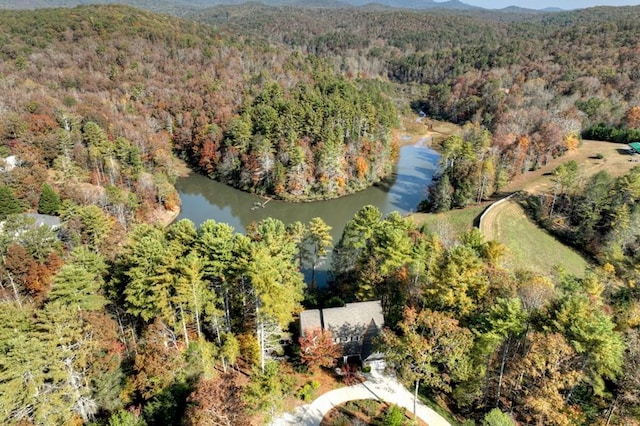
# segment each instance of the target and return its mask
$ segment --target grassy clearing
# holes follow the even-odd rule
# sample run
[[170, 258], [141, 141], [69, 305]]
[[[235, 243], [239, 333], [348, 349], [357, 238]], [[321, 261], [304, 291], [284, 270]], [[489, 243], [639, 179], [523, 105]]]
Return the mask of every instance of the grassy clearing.
[[[556, 265], [561, 264], [569, 273], [579, 276], [583, 275], [588, 263], [583, 256], [571, 248], [563, 244], [538, 226], [529, 219], [521, 206], [512, 201], [507, 201], [487, 215], [481, 230], [487, 240], [495, 240], [504, 244], [508, 249], [502, 263], [504, 267], [510, 270], [524, 269], [544, 274], [552, 274]], [[425, 213], [415, 213], [410, 216], [418, 226], [424, 225], [444, 241], [448, 241], [471, 229], [475, 221], [490, 203], [485, 203], [478, 206], [472, 206], [464, 209], [435, 214]]]
[[453, 210], [441, 213], [413, 213], [410, 216], [418, 226], [426, 225], [428, 229], [440, 236], [443, 234], [456, 236], [469, 231], [473, 226], [476, 219], [484, 210], [488, 206], [488, 202], [476, 206], [472, 206], [462, 209]]
[[426, 117], [421, 118], [413, 114], [401, 116], [401, 126], [397, 136], [401, 139], [401, 144], [413, 144], [422, 139], [428, 138], [431, 144], [437, 145], [443, 140], [452, 135], [460, 135], [462, 132], [462, 127], [458, 125], [451, 123], [436, 120]]
[[522, 207], [514, 201], [510, 200], [493, 210], [490, 215], [485, 216], [482, 230], [487, 239], [492, 239], [507, 245], [508, 251], [502, 263], [504, 267], [511, 270], [524, 269], [545, 274], [552, 274], [556, 265], [561, 265], [570, 273], [582, 277], [588, 262], [578, 252], [563, 244], [545, 231], [540, 228], [528, 218]]
[[545, 166], [535, 171], [519, 176], [501, 190], [505, 193], [516, 192], [522, 190], [534, 194], [552, 191], [551, 171], [561, 164], [573, 160], [578, 163], [580, 176], [579, 180], [584, 181], [599, 171], [606, 171], [615, 177], [625, 174], [638, 163], [634, 162], [635, 158], [627, 154], [625, 149], [626, 145], [612, 142], [584, 140], [579, 148], [553, 160]]
[[[509, 248], [510, 252], [505, 259], [504, 266], [510, 269], [522, 268], [544, 273], [552, 273], [554, 264], [562, 264], [568, 272], [579, 276], [583, 275], [588, 262], [577, 252], [561, 243], [530, 220], [521, 207], [514, 202], [510, 201], [494, 209], [484, 219], [481, 230], [487, 239], [493, 239], [501, 242]], [[585, 140], [578, 149], [554, 160], [543, 168], [518, 177], [503, 189], [504, 193], [523, 191], [534, 194], [552, 191], [551, 171], [559, 165], [574, 159], [579, 164], [580, 179], [584, 181], [597, 172], [604, 170], [616, 177], [626, 173], [637, 164], [625, 151], [625, 145], [611, 142]]]

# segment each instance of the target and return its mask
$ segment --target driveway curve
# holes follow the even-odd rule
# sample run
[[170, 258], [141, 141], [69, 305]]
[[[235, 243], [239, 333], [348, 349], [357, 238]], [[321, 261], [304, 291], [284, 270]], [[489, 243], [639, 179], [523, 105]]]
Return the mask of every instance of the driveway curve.
[[[397, 405], [404, 408], [409, 412], [413, 413], [413, 394], [409, 391], [393, 377], [377, 374], [367, 375], [367, 380], [359, 384], [333, 390], [322, 395], [310, 404], [298, 407], [294, 413], [286, 413], [274, 420], [271, 426], [319, 426], [325, 414], [335, 407], [348, 401], [366, 399], [373, 399]], [[449, 422], [429, 407], [418, 401], [417, 406], [417, 416], [430, 426], [451, 426]]]

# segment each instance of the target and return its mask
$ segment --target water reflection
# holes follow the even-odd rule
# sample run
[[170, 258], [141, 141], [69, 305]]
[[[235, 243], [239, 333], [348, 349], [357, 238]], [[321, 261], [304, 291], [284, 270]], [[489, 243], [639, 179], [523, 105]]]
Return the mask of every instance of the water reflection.
[[256, 195], [247, 193], [196, 174], [178, 180], [176, 185], [182, 200], [182, 210], [178, 219], [189, 218], [197, 225], [208, 219], [229, 223], [239, 232], [244, 232], [249, 223], [271, 217], [275, 217], [288, 224], [297, 220], [305, 223], [316, 217], [321, 217], [330, 225], [334, 227], [335, 237], [340, 235], [345, 223], [363, 206], [369, 204], [376, 206], [385, 214], [394, 211], [398, 211], [403, 214], [413, 211], [422, 199], [435, 171], [439, 155], [429, 148], [417, 146], [406, 146], [401, 148], [399, 161], [393, 178], [389, 181], [352, 195], [332, 200], [303, 203], [290, 203], [273, 200], [269, 201], [264, 208], [252, 209], [256, 203], [263, 203], [265, 199]]
[[351, 219], [357, 211], [367, 204], [375, 205], [384, 215], [396, 210], [403, 214], [416, 210], [417, 205], [424, 197], [437, 166], [438, 154], [429, 148], [417, 145], [402, 147], [394, 176], [388, 181], [352, 195], [333, 200], [304, 203], [289, 203], [273, 200], [269, 201], [264, 208], [254, 208], [256, 203], [263, 203], [266, 199], [236, 189], [196, 174], [178, 180], [176, 185], [182, 200], [182, 210], [178, 219], [187, 218], [193, 221], [197, 226], [208, 219], [229, 223], [239, 232], [244, 232], [250, 223], [270, 217], [280, 219], [286, 224], [296, 221], [307, 223], [315, 217], [320, 217], [332, 227], [333, 242], [337, 242], [347, 221]]

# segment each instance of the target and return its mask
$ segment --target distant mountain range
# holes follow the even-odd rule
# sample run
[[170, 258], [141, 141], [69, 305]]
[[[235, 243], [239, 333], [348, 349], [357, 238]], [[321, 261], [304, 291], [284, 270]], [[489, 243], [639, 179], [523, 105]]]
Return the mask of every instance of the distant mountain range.
[[380, 0], [372, 2], [368, 0], [345, 0], [345, 3], [355, 6], [363, 6], [367, 4], [374, 3], [394, 8], [417, 9], [442, 9], [465, 10], [471, 10], [482, 9], [478, 7], [469, 5], [458, 0], [453, 0], [438, 2], [431, 0]]
[[[371, 7], [417, 9], [421, 10], [430, 9], [461, 10], [465, 11], [474, 10], [483, 10], [483, 8], [473, 6], [457, 0], [439, 1], [427, 0], [299, 0], [165, 0], [0, 0], [0, 9], [33, 9], [63, 7], [72, 7], [80, 5], [99, 4], [125, 4], [143, 9], [154, 11], [178, 11], [182, 9], [202, 9], [222, 5], [237, 5], [250, 2], [273, 6], [318, 7], [334, 8], [339, 7]], [[534, 12], [534, 10], [512, 6], [501, 10], [505, 12], [520, 13]], [[560, 8], [548, 8], [537, 12], [545, 12], [560, 11]]]

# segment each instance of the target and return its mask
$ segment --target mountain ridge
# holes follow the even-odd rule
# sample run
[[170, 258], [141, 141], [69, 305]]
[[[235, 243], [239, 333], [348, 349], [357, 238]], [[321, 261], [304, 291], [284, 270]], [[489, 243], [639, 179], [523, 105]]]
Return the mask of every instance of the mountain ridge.
[[[181, 9], [194, 10], [226, 5], [239, 5], [250, 2], [249, 0], [214, 0], [210, 1], [202, 0], [0, 0], [0, 9], [23, 10], [64, 7], [72, 7], [96, 4], [123, 4], [156, 12], [167, 12], [176, 13]], [[260, 0], [256, 2], [264, 5], [278, 7], [282, 6], [324, 8], [351, 7], [368, 7], [372, 6], [402, 9], [425, 10], [437, 9], [466, 11], [483, 10], [491, 10], [486, 8], [470, 5], [459, 0], [436, 1], [431, 0], [303, 0]], [[517, 11], [526, 13], [537, 12], [555, 12], [563, 10], [559, 8], [531, 9], [510, 6], [497, 11], [512, 13]]]

